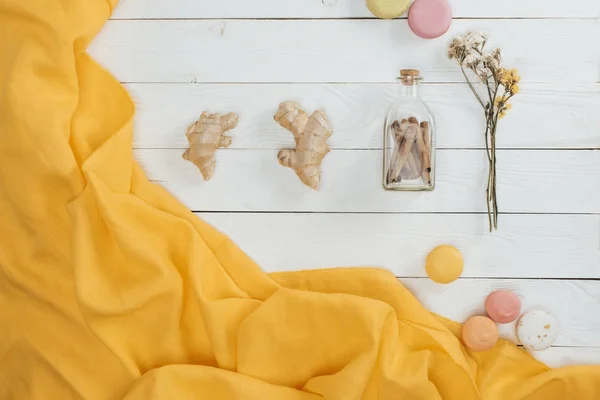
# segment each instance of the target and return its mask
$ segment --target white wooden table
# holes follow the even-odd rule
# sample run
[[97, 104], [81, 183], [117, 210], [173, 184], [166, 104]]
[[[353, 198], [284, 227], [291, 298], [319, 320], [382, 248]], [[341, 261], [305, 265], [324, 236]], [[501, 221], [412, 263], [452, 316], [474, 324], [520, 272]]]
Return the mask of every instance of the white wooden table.
[[[267, 271], [362, 265], [382, 266], [392, 270], [429, 309], [459, 321], [481, 311], [486, 294], [495, 289], [508, 287], [522, 296], [525, 310], [538, 306], [555, 314], [562, 326], [556, 346], [536, 356], [554, 366], [578, 363], [600, 363], [600, 126], [600, 2], [596, 0], [450, 0], [456, 17], [449, 33], [439, 40], [425, 41], [410, 33], [406, 19], [387, 21], [374, 19], [362, 0], [339, 0], [331, 7], [318, 0], [123, 0], [91, 48], [91, 53], [123, 82], [137, 103], [135, 154], [153, 181], [160, 182], [199, 215], [229, 235]], [[437, 189], [431, 193], [384, 192], [381, 187], [381, 128], [385, 110], [395, 97], [398, 68], [419, 68], [427, 82], [421, 92], [436, 114], [439, 128]], [[514, 101], [514, 108], [501, 124], [498, 140], [500, 231], [488, 234], [484, 197], [486, 177], [482, 114], [455, 64], [445, 58], [449, 38], [473, 29], [486, 31], [504, 51], [505, 65], [517, 67], [523, 77], [522, 92]], [[280, 101], [297, 100], [309, 110], [324, 107], [336, 129], [331, 139], [333, 152], [324, 159], [322, 189], [318, 194], [303, 186], [292, 171], [277, 165], [277, 149], [294, 146], [292, 135], [278, 126], [272, 117]], [[219, 150], [214, 180], [205, 183], [196, 167], [180, 158], [186, 143], [184, 130], [204, 110], [238, 112], [240, 119], [231, 150]], [[463, 251], [467, 263], [462, 280], [450, 285], [437, 285], [426, 278], [422, 263], [429, 250], [441, 243], [452, 243]], [[514, 338], [512, 325], [501, 328], [505, 337]]]

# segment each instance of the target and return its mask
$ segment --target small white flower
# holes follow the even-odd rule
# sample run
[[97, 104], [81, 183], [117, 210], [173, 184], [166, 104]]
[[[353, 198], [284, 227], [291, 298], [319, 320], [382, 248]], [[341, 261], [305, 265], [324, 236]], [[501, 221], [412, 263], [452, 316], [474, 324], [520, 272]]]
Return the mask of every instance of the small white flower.
[[488, 73], [486, 69], [482, 69], [482, 70], [477, 71], [477, 75], [478, 75], [481, 81], [486, 82], [489, 78]]
[[455, 36], [451, 41], [457, 45], [463, 45], [465, 44], [465, 40], [464, 37], [460, 36]]
[[466, 49], [465, 43], [462, 37], [455, 37], [451, 42], [448, 48], [447, 54], [449, 59], [457, 59], [460, 63], [462, 60], [462, 58]]
[[463, 62], [463, 65], [472, 68], [481, 62], [481, 55], [474, 51], [470, 51], [466, 56]]
[[495, 48], [491, 53], [494, 58], [495, 58], [498, 63], [500, 63], [501, 59], [501, 50], [499, 48]]
[[492, 70], [497, 70], [499, 67], [499, 62], [494, 52], [490, 53], [485, 53], [482, 58], [483, 63], [489, 68]]
[[476, 47], [482, 44], [486, 41], [488, 37], [485, 33], [475, 32], [470, 32], [466, 34], [465, 38], [464, 38], [467, 45], [467, 46], [472, 47]]

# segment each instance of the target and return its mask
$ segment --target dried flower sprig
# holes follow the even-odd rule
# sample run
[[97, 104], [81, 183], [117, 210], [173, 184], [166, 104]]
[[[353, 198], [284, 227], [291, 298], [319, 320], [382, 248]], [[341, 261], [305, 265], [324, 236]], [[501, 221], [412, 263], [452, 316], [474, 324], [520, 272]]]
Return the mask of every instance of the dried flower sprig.
[[[512, 107], [510, 99], [520, 91], [519, 83], [520, 77], [516, 69], [505, 69], [501, 67], [501, 50], [496, 48], [490, 52], [484, 52], [484, 48], [488, 38], [486, 34], [475, 32], [469, 32], [463, 36], [454, 38], [448, 48], [448, 57], [458, 62], [465, 79], [483, 109], [486, 120], [486, 128], [485, 135], [487, 156], [489, 163], [489, 172], [486, 196], [490, 232], [498, 227], [498, 207], [496, 185], [497, 180], [496, 167], [496, 136], [498, 120], [504, 117]], [[467, 73], [468, 71], [472, 72], [485, 87], [486, 93], [481, 97]]]

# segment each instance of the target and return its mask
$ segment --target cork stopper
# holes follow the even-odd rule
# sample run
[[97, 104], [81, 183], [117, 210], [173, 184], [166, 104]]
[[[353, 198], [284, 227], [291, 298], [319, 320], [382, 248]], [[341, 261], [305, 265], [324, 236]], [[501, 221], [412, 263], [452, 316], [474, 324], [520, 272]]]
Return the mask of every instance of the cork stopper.
[[420, 76], [420, 71], [415, 69], [404, 69], [400, 70], [400, 75], [402, 78], [407, 77], [411, 77], [415, 78]]
[[398, 79], [403, 85], [407, 86], [411, 86], [417, 83], [422, 81], [422, 79], [420, 75], [420, 71], [415, 69], [403, 69], [401, 70], [400, 71], [400, 76]]

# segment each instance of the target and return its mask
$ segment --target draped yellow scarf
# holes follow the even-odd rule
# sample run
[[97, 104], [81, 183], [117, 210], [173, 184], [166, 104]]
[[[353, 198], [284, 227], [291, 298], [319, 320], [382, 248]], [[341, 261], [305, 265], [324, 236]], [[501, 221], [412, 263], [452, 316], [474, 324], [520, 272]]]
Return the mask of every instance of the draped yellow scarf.
[[159, 186], [150, 183], [132, 157], [132, 118], [135, 108], [125, 90], [85, 53], [86, 47], [108, 17], [117, 0], [0, 0], [0, 399], [166, 399], [271, 399], [284, 400], [421, 399], [425, 400], [600, 399], [600, 367], [573, 367], [551, 370], [508, 342], [501, 342], [492, 350], [479, 354], [466, 351], [457, 337], [459, 325], [430, 314], [388, 271], [368, 269], [340, 269], [266, 275], [227, 238], [197, 218]]

